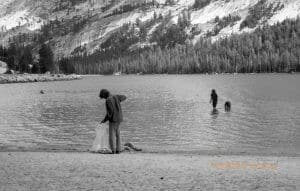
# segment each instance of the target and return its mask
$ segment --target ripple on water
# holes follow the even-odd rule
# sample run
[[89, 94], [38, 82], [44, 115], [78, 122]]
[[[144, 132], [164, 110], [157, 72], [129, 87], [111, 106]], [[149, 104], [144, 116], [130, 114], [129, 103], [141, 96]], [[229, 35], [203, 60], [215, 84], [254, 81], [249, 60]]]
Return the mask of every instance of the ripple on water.
[[[104, 116], [105, 112], [104, 101], [98, 98], [99, 89], [108, 88], [114, 93], [126, 94], [128, 98], [123, 104], [124, 116], [124, 121], [122, 125], [122, 142], [132, 142], [145, 150], [157, 152], [199, 152], [203, 151], [213, 153], [262, 153], [299, 154], [300, 143], [299, 139], [300, 131], [300, 98], [299, 75], [265, 75], [239, 75], [234, 77], [229, 75], [207, 76], [202, 75], [126, 76], [102, 76], [86, 77], [82, 80], [62, 82], [25, 84], [5, 84], [0, 86], [0, 148], [3, 150], [11, 148], [17, 149], [46, 150], [86, 150], [91, 146], [94, 136], [94, 129]], [[219, 96], [218, 112], [213, 112], [209, 101], [210, 91], [215, 88]], [[224, 113], [223, 103], [228, 100], [232, 102], [232, 112]], [[46, 93], [42, 95], [38, 92], [42, 89]]]

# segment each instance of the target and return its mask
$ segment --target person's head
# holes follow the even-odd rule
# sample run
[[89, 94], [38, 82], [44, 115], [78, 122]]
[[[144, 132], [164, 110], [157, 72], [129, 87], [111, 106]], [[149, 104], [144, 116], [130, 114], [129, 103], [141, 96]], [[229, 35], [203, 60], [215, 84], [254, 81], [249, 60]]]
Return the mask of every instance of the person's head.
[[212, 94], [216, 94], [216, 93], [215, 89], [212, 89]]
[[101, 89], [100, 94], [99, 92], [99, 97], [102, 99], [107, 99], [109, 97], [110, 93], [107, 89]]

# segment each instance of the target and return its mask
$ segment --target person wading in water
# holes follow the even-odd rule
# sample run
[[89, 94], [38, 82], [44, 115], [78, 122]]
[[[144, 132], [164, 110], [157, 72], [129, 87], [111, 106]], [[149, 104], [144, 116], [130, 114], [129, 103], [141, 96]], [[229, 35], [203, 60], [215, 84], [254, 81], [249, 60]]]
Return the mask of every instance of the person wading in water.
[[218, 99], [218, 95], [217, 95], [215, 90], [213, 89], [211, 93], [211, 95], [210, 104], [211, 102], [214, 110], [215, 110], [217, 105]]

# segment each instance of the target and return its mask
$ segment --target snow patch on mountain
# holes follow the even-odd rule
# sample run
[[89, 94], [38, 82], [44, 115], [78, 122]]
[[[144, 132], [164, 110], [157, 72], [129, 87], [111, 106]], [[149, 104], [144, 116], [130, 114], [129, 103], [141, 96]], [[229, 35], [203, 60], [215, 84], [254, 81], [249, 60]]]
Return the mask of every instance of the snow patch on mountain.
[[15, 27], [23, 25], [27, 23], [27, 20], [23, 18], [27, 18], [28, 14], [28, 11], [26, 10], [22, 10], [24, 11], [17, 11], [11, 14], [5, 16], [1, 18], [0, 23], [0, 27], [4, 27], [3, 26], [8, 30], [9, 30]]
[[291, 18], [296, 18], [300, 13], [300, 0], [285, 0], [284, 2], [283, 0], [284, 8], [279, 11], [272, 17], [270, 19], [268, 22], [271, 26], [272, 25], [278, 22], [281, 22], [286, 19]]
[[212, 37], [212, 41], [215, 41], [221, 38], [225, 38], [230, 36], [234, 34], [248, 33], [252, 32], [257, 28], [247, 28], [247, 27], [242, 30], [240, 30], [240, 25], [242, 22], [242, 20], [237, 22], [236, 23], [235, 25], [226, 27], [220, 31], [218, 35]]
[[14, 1], [15, 0], [0, 0], [0, 7], [4, 7], [8, 5], [10, 3]]
[[28, 30], [30, 30], [32, 31], [40, 29], [43, 24], [43, 21], [39, 18], [34, 16], [30, 16], [30, 12], [29, 14], [28, 10], [23, 10], [21, 11], [17, 11], [11, 14], [6, 15], [0, 19], [0, 31], [4, 32], [5, 31], [9, 30], [16, 27], [26, 25]]
[[32, 17], [31, 20], [32, 21], [28, 23], [28, 25], [27, 29], [31, 31], [33, 31], [41, 29], [41, 28], [44, 24], [44, 21], [43, 21], [36, 17]]
[[[196, 43], [199, 38], [204, 36], [206, 32], [213, 30], [213, 26], [215, 25], [214, 20], [217, 17], [222, 18], [229, 15], [229, 14], [234, 15], [239, 15], [242, 19], [230, 26], [223, 28], [217, 35], [212, 37], [213, 41], [223, 38], [227, 37], [233, 34], [240, 34], [244, 32], [253, 32], [258, 26], [254, 28], [250, 28], [246, 27], [240, 30], [240, 26], [241, 24], [249, 14], [249, 9], [259, 2], [259, 0], [232, 0], [230, 1], [215, 1], [210, 4], [202, 9], [199, 10], [192, 13], [192, 24], [202, 26], [201, 31], [202, 29], [202, 34], [195, 36], [194, 43]], [[289, 18], [295, 18], [300, 15], [300, 0], [267, 0], [266, 3], [268, 5], [275, 5], [280, 4], [284, 6], [281, 10], [273, 13], [274, 15], [269, 19], [267, 23], [271, 25]]]
[[210, 4], [202, 9], [199, 10], [192, 13], [192, 24], [203, 24], [208, 22], [212, 20], [217, 17], [221, 18], [230, 14], [237, 14], [246, 10], [250, 7], [256, 4], [259, 0], [233, 0], [229, 1], [215, 1]]

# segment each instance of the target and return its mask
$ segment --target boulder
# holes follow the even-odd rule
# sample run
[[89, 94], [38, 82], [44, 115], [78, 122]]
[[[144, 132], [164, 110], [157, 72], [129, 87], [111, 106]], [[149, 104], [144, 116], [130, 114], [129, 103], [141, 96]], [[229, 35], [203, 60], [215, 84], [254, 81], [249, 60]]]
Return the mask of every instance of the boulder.
[[7, 74], [15, 74], [15, 71], [13, 70], [8, 70], [4, 73]]
[[2, 61], [0, 61], [0, 74], [3, 74], [7, 72], [8, 68], [6, 63]]

